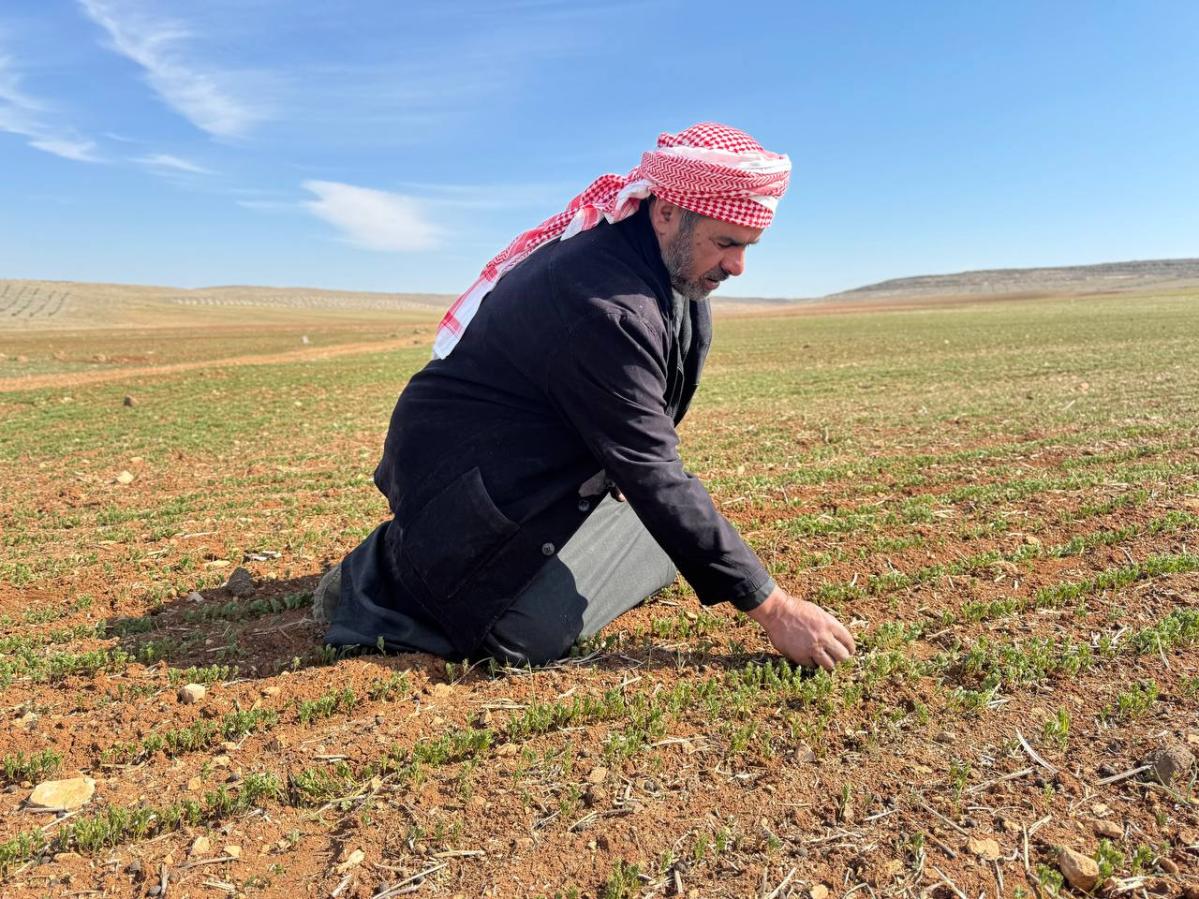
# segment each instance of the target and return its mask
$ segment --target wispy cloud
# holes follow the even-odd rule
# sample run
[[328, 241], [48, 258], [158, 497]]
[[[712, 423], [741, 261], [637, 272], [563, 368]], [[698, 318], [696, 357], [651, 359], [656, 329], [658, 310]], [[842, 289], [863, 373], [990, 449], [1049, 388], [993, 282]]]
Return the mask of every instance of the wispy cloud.
[[127, 3], [118, 3], [111, 0], [77, 0], [84, 13], [107, 33], [112, 49], [143, 67], [147, 82], [167, 105], [198, 128], [217, 137], [236, 137], [244, 135], [263, 115], [262, 111], [240, 97], [230, 83], [234, 75], [204, 65], [186, 57], [185, 45], [195, 34], [181, 23], [156, 18]]
[[318, 198], [302, 204], [309, 212], [337, 228], [348, 243], [367, 249], [389, 252], [411, 252], [435, 249], [440, 243], [442, 231], [426, 218], [421, 202], [410, 196], [330, 181], [308, 180], [302, 186]]
[[53, 125], [47, 120], [51, 117], [49, 108], [42, 102], [25, 93], [20, 84], [20, 77], [10, 57], [0, 54], [0, 130], [27, 138], [29, 145], [39, 150], [73, 161], [97, 162], [102, 161], [95, 153], [95, 142], [79, 136], [70, 129]]
[[152, 170], [204, 175], [213, 174], [212, 170], [208, 169], [190, 161], [170, 154], [158, 153], [135, 158], [131, 160]]
[[101, 160], [95, 153], [95, 142], [85, 139], [41, 138], [29, 141], [31, 147], [71, 160], [86, 162], [100, 162]]

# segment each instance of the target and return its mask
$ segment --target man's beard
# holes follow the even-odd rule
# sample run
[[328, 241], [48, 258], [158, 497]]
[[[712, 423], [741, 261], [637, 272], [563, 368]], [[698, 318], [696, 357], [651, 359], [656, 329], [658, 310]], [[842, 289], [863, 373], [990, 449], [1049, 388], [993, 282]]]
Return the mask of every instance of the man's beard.
[[681, 295], [692, 302], [706, 299], [713, 289], [708, 286], [706, 278], [720, 283], [729, 275], [719, 266], [694, 279], [687, 278], [686, 274], [693, 267], [694, 255], [691, 231], [681, 229], [663, 249], [663, 261], [668, 271], [673, 288]]

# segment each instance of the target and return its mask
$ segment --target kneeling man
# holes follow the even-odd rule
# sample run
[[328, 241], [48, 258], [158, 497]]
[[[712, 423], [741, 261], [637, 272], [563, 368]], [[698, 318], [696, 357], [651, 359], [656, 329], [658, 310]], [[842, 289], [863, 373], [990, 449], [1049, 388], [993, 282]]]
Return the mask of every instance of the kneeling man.
[[694, 394], [712, 336], [708, 293], [745, 268], [745, 254], [770, 222], [790, 176], [790, 159], [764, 150], [749, 134], [709, 122], [660, 139], [627, 176], [602, 175], [563, 212], [515, 239], [448, 310], [436, 336], [433, 360], [410, 380], [398, 399], [374, 479], [394, 514], [321, 580], [313, 611], [328, 626], [327, 643], [429, 652], [451, 659], [493, 657], [506, 662], [539, 664], [556, 658], [682, 574], [705, 605], [728, 601], [761, 623], [777, 650], [796, 662], [829, 668], [855, 651], [851, 635], [831, 614], [781, 589], [679, 459], [676, 429]]

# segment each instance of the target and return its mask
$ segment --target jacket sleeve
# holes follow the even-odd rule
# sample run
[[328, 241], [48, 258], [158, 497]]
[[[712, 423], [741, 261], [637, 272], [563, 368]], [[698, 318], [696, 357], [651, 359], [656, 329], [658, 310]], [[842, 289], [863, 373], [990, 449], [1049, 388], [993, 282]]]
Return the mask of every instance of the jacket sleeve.
[[750, 610], [763, 602], [775, 585], [762, 563], [717, 509], [700, 481], [685, 471], [679, 457], [677, 432], [666, 407], [667, 374], [662, 339], [637, 315], [626, 311], [598, 313], [578, 324], [548, 361], [546, 391], [559, 412], [572, 426], [621, 491], [652, 536], [666, 552], [706, 606], [728, 600], [741, 610]]

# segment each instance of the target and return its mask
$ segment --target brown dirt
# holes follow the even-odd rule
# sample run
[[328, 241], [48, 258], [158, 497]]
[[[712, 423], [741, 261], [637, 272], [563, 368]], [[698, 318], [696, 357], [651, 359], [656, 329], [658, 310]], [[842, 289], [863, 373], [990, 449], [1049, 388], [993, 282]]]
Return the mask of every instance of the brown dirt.
[[[1138, 446], [1069, 443], [1071, 429], [1045, 427], [1025, 439], [1060, 439], [1000, 459], [939, 462], [931, 483], [869, 492], [860, 479], [755, 488], [751, 480], [781, 473], [748, 465], [738, 489], [716, 492], [723, 508], [801, 596], [835, 583], [864, 589], [841, 610], [864, 645], [858, 662], [833, 676], [826, 703], [794, 693], [729, 688], [746, 668], [775, 658], [756, 625], [723, 606], [703, 611], [680, 585], [616, 621], [586, 656], [536, 671], [465, 671], [424, 655], [323, 659], [306, 606], [262, 613], [260, 604], [311, 590], [322, 568], [358, 539], [337, 486], [304, 498], [303, 527], [321, 536], [276, 558], [244, 561], [240, 552], [271, 526], [251, 516], [287, 505], [281, 496], [229, 499], [165, 536], [135, 517], [115, 539], [96, 517], [113, 502], [51, 468], [5, 469], [6, 484], [40, 512], [23, 534], [58, 526], [71, 536], [40, 553], [63, 564], [26, 587], [0, 582], [0, 637], [35, 641], [33, 654], [121, 650], [138, 659], [44, 683], [19, 674], [0, 693], [0, 756], [53, 750], [62, 755], [59, 777], [85, 772], [98, 781], [90, 807], [64, 819], [23, 810], [32, 782], [6, 779], [0, 795], [0, 845], [35, 826], [55, 834], [108, 808], [136, 808], [239, 792], [255, 774], [272, 774], [290, 790], [256, 808], [143, 838], [126, 834], [98, 847], [61, 846], [11, 864], [3, 876], [4, 896], [146, 896], [166, 878], [168, 897], [334, 895], [362, 899], [408, 886], [419, 896], [808, 896], [821, 883], [835, 896], [1047, 896], [1036, 872], [1053, 870], [1058, 846], [1097, 850], [1096, 821], [1116, 823], [1124, 894], [1180, 896], [1199, 868], [1199, 810], [1192, 782], [1168, 790], [1137, 775], [1101, 783], [1136, 767], [1150, 750], [1171, 741], [1199, 750], [1199, 657], [1191, 641], [1158, 652], [1101, 654], [1103, 635], [1122, 640], [1175, 612], [1199, 609], [1199, 570], [1164, 573], [1045, 608], [967, 617], [963, 605], [1034, 599], [1039, 589], [1085, 580], [1159, 555], [1192, 553], [1199, 534], [1194, 452], [1185, 446], [1146, 454], [1164, 471], [1139, 504], [1094, 511], [1136, 486], [1115, 479], [1118, 461], [1094, 463], [1112, 476], [1089, 488], [983, 502], [951, 499], [954, 489], [1002, 482], [1001, 465], [1018, 467], [1024, 478], [1062, 476], [1064, 463]], [[972, 707], [962, 696], [983, 686], [967, 657], [970, 646], [1033, 645], [1036, 640], [1071, 641], [1094, 652], [1090, 667], [1005, 682], [989, 701]], [[135, 481], [124, 502], [143, 502], [143, 488], [162, 504], [195, 491], [198, 471], [265, 478], [274, 466], [234, 454], [223, 460], [180, 452], [147, 485]], [[536, 703], [567, 703], [610, 692], [660, 713], [567, 721], [542, 733], [509, 737], [508, 725]], [[939, 497], [932, 518], [799, 538], [782, 530], [794, 516], [900, 509], [905, 498], [927, 492]], [[192, 750], [140, 749], [147, 738], [248, 712], [273, 711], [278, 723]], [[315, 437], [290, 459], [293, 474], [316, 480], [333, 465], [357, 466], [378, 441], [373, 433]], [[900, 425], [862, 437], [937, 457], [1008, 446], [1008, 436], [970, 437]], [[470, 756], [368, 771], [369, 764], [471, 729], [490, 729], [494, 743]], [[0, 391], [84, 387], [121, 378], [190, 373], [216, 363], [196, 362], [0, 382]], [[221, 360], [221, 366], [285, 363], [411, 346], [408, 338]], [[1013, 558], [899, 587], [867, 590], [871, 577], [949, 565], [990, 552]], [[179, 703], [173, 671], [212, 664], [236, 665], [197, 706]], [[293, 785], [308, 768], [335, 773], [344, 762], [356, 775], [319, 800], [304, 801]], [[1122, 528], [1131, 536], [1069, 555], [1017, 557], [1034, 540], [1045, 549]], [[170, 574], [201, 589], [198, 603], [180, 589], [162, 601], [147, 598], [149, 587], [181, 558], [201, 560]], [[300, 721], [300, 704], [351, 689], [357, 702], [308, 723]], [[1130, 718], [1106, 714], [1121, 695], [1151, 680], [1158, 697]], [[239, 601], [218, 585], [238, 563], [255, 575], [256, 593]], [[688, 427], [712, 435], [723, 425], [718, 412], [699, 409]], [[1063, 709], [1071, 722], [1064, 745], [1047, 736], [1046, 726]], [[919, 628], [913, 639], [888, 643], [880, 634], [897, 623]], [[711, 681], [719, 707], [695, 691], [672, 704], [665, 698]], [[999, 859], [981, 859], [970, 846], [983, 838], [998, 842]], [[799, 422], [784, 426], [794, 448], [814, 439]], [[622, 895], [614, 884], [624, 863], [639, 866]], [[917, 544], [879, 551], [879, 538], [920, 538]], [[406, 678], [386, 697], [370, 695], [393, 674]], [[721, 463], [696, 473], [707, 480], [737, 473]], [[212, 843], [206, 855], [188, 855], [199, 835]], [[39, 610], [65, 610], [51, 621], [24, 617]], [[1134, 875], [1128, 865], [1141, 846], [1149, 853]]]

